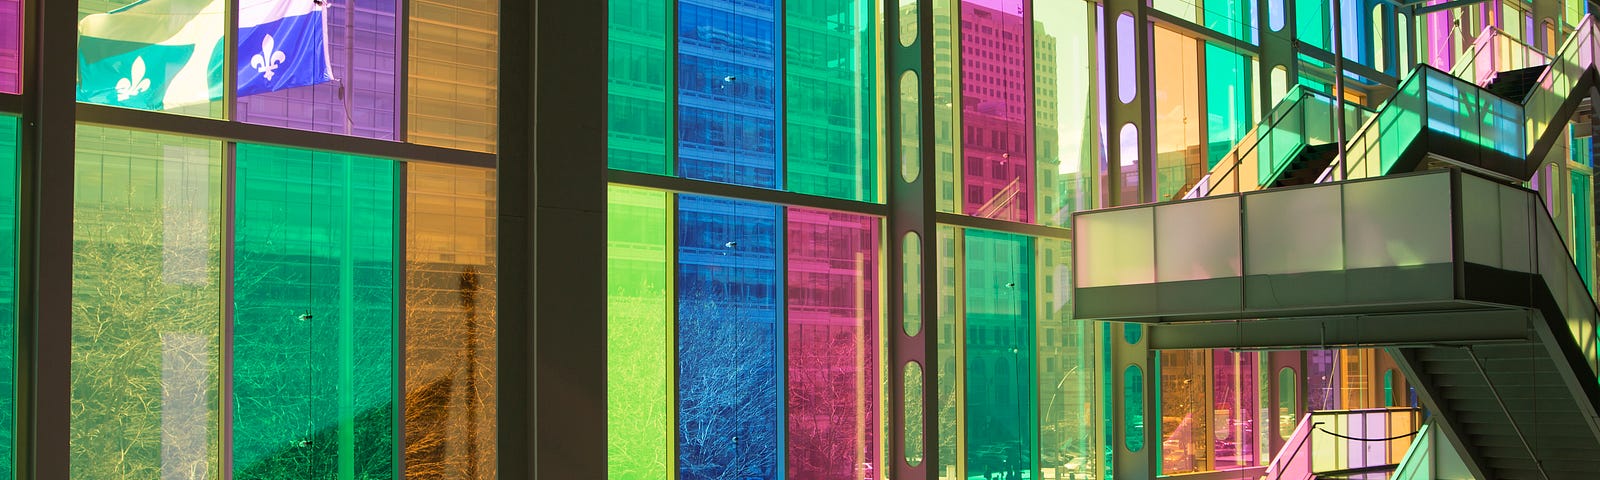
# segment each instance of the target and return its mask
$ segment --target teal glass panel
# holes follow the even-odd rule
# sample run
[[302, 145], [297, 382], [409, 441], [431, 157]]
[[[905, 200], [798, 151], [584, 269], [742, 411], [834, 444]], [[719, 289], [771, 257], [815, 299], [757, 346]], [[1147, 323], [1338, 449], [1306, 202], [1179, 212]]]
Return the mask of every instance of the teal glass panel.
[[1123, 335], [1125, 342], [1131, 345], [1137, 344], [1142, 338], [1142, 326], [1134, 323], [1123, 324]]
[[1257, 21], [1257, 0], [1204, 0], [1203, 4], [1204, 26], [1225, 35], [1254, 44], [1259, 36]]
[[1594, 268], [1595, 244], [1594, 229], [1592, 177], [1586, 173], [1578, 171], [1572, 171], [1571, 178], [1574, 229], [1572, 233], [1574, 247], [1576, 251], [1575, 260], [1578, 271], [1585, 285], [1592, 295], [1594, 291], [1593, 272]]
[[397, 252], [397, 164], [390, 161], [276, 147], [241, 144], [237, 146], [235, 217], [233, 478], [241, 479], [332, 478], [348, 480], [394, 478], [397, 466], [395, 457], [397, 287], [401, 267]]
[[878, 172], [876, 104], [876, 2], [869, 0], [789, 0], [784, 2], [784, 32], [787, 162], [788, 188], [794, 192], [860, 201], [877, 201]]
[[1253, 123], [1252, 112], [1252, 99], [1254, 95], [1250, 58], [1208, 42], [1205, 46], [1206, 92], [1208, 155], [1207, 168], [1213, 168], [1246, 133]]
[[667, 0], [610, 0], [608, 12], [608, 110], [608, 160], [610, 168], [664, 175], [670, 174], [673, 98], [670, 87], [674, 64], [668, 55], [670, 42], [676, 36], [669, 34], [673, 8]]
[[1295, 9], [1294, 13], [1297, 39], [1315, 48], [1328, 49], [1330, 44], [1329, 19], [1329, 3], [1319, 0], [1294, 0]]
[[1035, 472], [1037, 430], [1035, 394], [1037, 383], [1034, 372], [1034, 275], [1032, 269], [1034, 250], [1031, 238], [1018, 235], [968, 229], [965, 235], [965, 362], [966, 467], [968, 476], [999, 474], [1004, 478], [1021, 478]]
[[147, 1], [121, 0], [83, 0], [79, 2], [76, 100], [83, 102], [212, 117], [221, 117], [225, 62], [225, 17], [227, 2], [219, 0]]
[[1129, 451], [1138, 452], [1142, 450], [1145, 444], [1144, 431], [1144, 388], [1142, 370], [1136, 365], [1130, 365], [1124, 370], [1123, 387], [1124, 440], [1125, 446]]
[[0, 116], [0, 479], [13, 479], [15, 410], [16, 405], [14, 380], [15, 372], [17, 272], [17, 206], [19, 121], [17, 117]]
[[223, 301], [221, 296], [222, 144], [217, 141], [86, 126], [77, 128], [74, 182], [70, 467], [71, 479], [220, 478], [219, 440]]

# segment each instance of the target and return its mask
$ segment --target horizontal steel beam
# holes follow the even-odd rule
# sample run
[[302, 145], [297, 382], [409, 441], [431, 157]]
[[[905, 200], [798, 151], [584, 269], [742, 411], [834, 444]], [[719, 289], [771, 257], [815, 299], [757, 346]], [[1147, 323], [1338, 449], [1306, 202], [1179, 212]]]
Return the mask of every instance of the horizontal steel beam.
[[290, 129], [216, 119], [82, 103], [75, 105], [78, 122], [140, 131], [221, 139], [237, 142], [287, 146], [323, 151], [406, 161], [487, 168], [496, 168], [498, 155], [493, 154], [334, 134]]
[[1532, 341], [1536, 338], [1530, 319], [1532, 313], [1522, 309], [1494, 309], [1490, 310], [1428, 312], [1382, 315], [1341, 316], [1150, 325], [1150, 344], [1152, 349], [1185, 349], [1218, 348], [1257, 349], [1368, 348], [1377, 346], [1453, 344]]
[[608, 170], [608, 181], [612, 183], [683, 193], [724, 197], [786, 205], [882, 216], [888, 216], [889, 207], [884, 204], [816, 196], [762, 188], [624, 171]]

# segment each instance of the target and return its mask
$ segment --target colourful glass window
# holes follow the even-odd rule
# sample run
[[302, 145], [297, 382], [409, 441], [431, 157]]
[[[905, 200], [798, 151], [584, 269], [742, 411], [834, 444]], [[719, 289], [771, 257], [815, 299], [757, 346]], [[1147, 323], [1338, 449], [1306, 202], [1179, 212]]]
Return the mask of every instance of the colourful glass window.
[[496, 178], [494, 170], [413, 163], [406, 165], [405, 387], [406, 478], [482, 478], [496, 471], [496, 343], [497, 241]]
[[0, 115], [0, 478], [14, 478], [14, 433], [16, 424], [15, 367], [17, 313], [16, 309], [18, 282], [17, 274], [18, 258], [17, 250], [18, 176], [19, 118]]
[[1208, 352], [1203, 350], [1169, 350], [1159, 352], [1159, 365], [1158, 372], [1160, 384], [1159, 404], [1161, 421], [1160, 432], [1162, 443], [1161, 473], [1167, 475], [1212, 470], [1210, 442], [1212, 429], [1212, 402], [1208, 395], [1210, 373]]
[[1142, 369], [1137, 365], [1130, 365], [1125, 368], [1123, 375], [1123, 395], [1124, 445], [1129, 451], [1136, 452], [1142, 451], [1145, 445], [1144, 406], [1144, 379]]
[[778, 44], [779, 26], [775, 25], [775, 0], [758, 0], [726, 3], [712, 2], [701, 3], [691, 0], [679, 2], [677, 11], [678, 133], [679, 174], [686, 178], [766, 188], [781, 188], [779, 158], [779, 90], [782, 86], [777, 77], [781, 50]]
[[[399, 0], [375, 0], [327, 2], [325, 7], [311, 2], [291, 2], [289, 8], [278, 8], [284, 3], [267, 0], [239, 0], [237, 119], [244, 122], [388, 140], [397, 140], [399, 80], [396, 75], [399, 64]], [[325, 41], [305, 41], [325, 35]]]
[[958, 361], [965, 354], [962, 342], [965, 332], [958, 328], [961, 304], [956, 286], [958, 246], [959, 234], [954, 227], [942, 225], [937, 227], [937, 265], [939, 282], [937, 287], [938, 311], [935, 318], [937, 331], [937, 372], [943, 373], [937, 385], [938, 391], [937, 421], [940, 427], [937, 445], [939, 456], [938, 472], [941, 480], [965, 479], [957, 471], [962, 459], [958, 459], [957, 447], [963, 435], [966, 423], [960, 392], [963, 391], [967, 374]]
[[1310, 46], [1327, 50], [1330, 46], [1330, 24], [1328, 18], [1331, 14], [1328, 3], [1318, 0], [1293, 0], [1295, 7], [1294, 14], [1297, 38]]
[[1578, 271], [1585, 284], [1592, 294], [1594, 290], [1593, 274], [1594, 270], [1594, 251], [1595, 240], [1594, 231], [1592, 178], [1589, 174], [1579, 171], [1572, 171], [1570, 186], [1572, 190], [1574, 228], [1572, 234], [1574, 248], [1577, 254], [1575, 260]]
[[1033, 28], [1027, 3], [1020, 0], [961, 0], [961, 30], [962, 112], [964, 213], [968, 215], [1029, 223], [1033, 222], [1035, 209], [1034, 120], [1034, 98], [1030, 83], [1033, 76], [1032, 40]]
[[22, 4], [21, 0], [0, 0], [0, 25], [5, 25], [0, 30], [0, 93], [9, 93], [16, 94], [21, 93], [21, 60], [23, 37], [23, 27]]
[[[958, 212], [957, 206], [964, 193], [960, 188], [958, 164], [961, 160], [961, 146], [964, 141], [962, 133], [960, 80], [956, 75], [961, 56], [958, 37], [961, 31], [957, 24], [958, 13], [953, 2], [932, 2], [934, 22], [933, 37], [935, 54], [934, 59], [934, 88], [931, 96], [936, 128], [933, 133], [936, 158], [937, 208], [940, 212]], [[954, 457], [940, 455], [941, 459]]]
[[880, 220], [875, 217], [802, 208], [789, 207], [786, 220], [787, 320], [787, 359], [788, 477], [793, 478], [868, 478], [875, 474], [879, 463], [878, 408], [878, 354]]
[[1034, 304], [1040, 313], [1034, 332], [1036, 355], [1039, 440], [1038, 467], [1042, 471], [1055, 471], [1058, 479], [1093, 476], [1096, 467], [1092, 415], [1094, 405], [1093, 384], [1096, 350], [1094, 346], [1094, 322], [1072, 318], [1071, 273], [1072, 243], [1065, 240], [1039, 238], [1034, 241], [1039, 249], [1034, 264], [1041, 285]]
[[608, 305], [607, 342], [608, 476], [620, 479], [650, 479], [665, 476], [672, 460], [671, 449], [675, 439], [671, 434], [672, 405], [668, 395], [672, 384], [673, 362], [671, 343], [671, 268], [673, 255], [668, 194], [664, 192], [611, 186], [608, 190]]
[[853, 200], [874, 201], [878, 199], [878, 170], [876, 106], [877, 102], [876, 45], [879, 40], [876, 15], [877, 7], [873, 0], [786, 0], [784, 4], [784, 73], [787, 183], [789, 191]]
[[781, 476], [785, 421], [781, 385], [783, 340], [778, 310], [782, 304], [777, 262], [784, 251], [780, 241], [780, 208], [756, 203], [681, 194], [677, 198], [676, 237], [678, 264], [676, 273], [677, 363], [677, 462], [679, 479], [735, 478], [773, 480]]
[[1260, 366], [1255, 352], [1233, 352], [1221, 349], [1209, 351], [1212, 358], [1212, 411], [1215, 425], [1209, 430], [1215, 461], [1214, 470], [1226, 470], [1254, 466], [1260, 463], [1257, 448], [1260, 405], [1259, 394], [1265, 386], [1259, 383]]
[[1085, 34], [1093, 20], [1088, 2], [1036, 2], [1034, 9], [1035, 31], [1033, 40], [1036, 149], [1039, 223], [1054, 226], [1065, 226], [1072, 212], [1093, 208], [1095, 197], [1095, 141], [1092, 135], [1095, 120], [1092, 77], [1084, 73], [1094, 70], [1090, 35]]
[[966, 398], [965, 405], [966, 461], [968, 476], [999, 474], [1008, 477], [1035, 471], [1037, 457], [1032, 454], [1038, 438], [1035, 394], [1038, 384], [1034, 369], [1035, 285], [1032, 269], [1034, 250], [1030, 237], [979, 230], [965, 230], [965, 342]]
[[674, 64], [668, 55], [671, 35], [669, 23], [673, 2], [666, 0], [610, 0], [608, 11], [609, 18], [608, 71], [608, 156], [610, 168], [665, 175], [671, 173], [672, 105], [673, 97], [669, 89]]
[[1253, 123], [1253, 100], [1255, 92], [1250, 58], [1210, 43], [1205, 44], [1206, 93], [1206, 109], [1208, 116], [1208, 126], [1207, 137], [1209, 142], [1207, 168], [1214, 167], [1251, 128]]
[[135, 2], [128, 0], [84, 0], [79, 2], [77, 100], [85, 102], [148, 110], [156, 110], [200, 116], [220, 117], [224, 90], [226, 1], [222, 0], [198, 0], [155, 2]]
[[1278, 435], [1280, 440], [1288, 440], [1296, 427], [1298, 416], [1299, 406], [1297, 392], [1299, 385], [1298, 378], [1293, 368], [1289, 367], [1281, 367], [1278, 372], [1276, 381], [1278, 392], [1277, 406], [1278, 422]]
[[1158, 200], [1165, 201], [1181, 195], [1193, 183], [1209, 170], [1202, 154], [1205, 142], [1201, 132], [1206, 123], [1202, 108], [1205, 98], [1201, 96], [1201, 67], [1199, 63], [1199, 43], [1194, 39], [1163, 27], [1154, 26], [1155, 61], [1155, 126]]
[[234, 266], [233, 475], [241, 479], [390, 477], [395, 474], [396, 411], [398, 291], [401, 265], [396, 251], [400, 220], [397, 216], [397, 165], [391, 161], [275, 147], [241, 144], [237, 146]]
[[223, 301], [221, 297], [222, 179], [222, 143], [210, 140], [83, 126], [77, 130], [74, 196], [72, 311], [72, 360], [71, 472], [73, 478], [126, 478], [219, 477], [219, 440]]
[[409, 30], [409, 82], [407, 103], [408, 142], [492, 153], [496, 151], [498, 130], [498, 59], [499, 3], [493, 0], [408, 0]]

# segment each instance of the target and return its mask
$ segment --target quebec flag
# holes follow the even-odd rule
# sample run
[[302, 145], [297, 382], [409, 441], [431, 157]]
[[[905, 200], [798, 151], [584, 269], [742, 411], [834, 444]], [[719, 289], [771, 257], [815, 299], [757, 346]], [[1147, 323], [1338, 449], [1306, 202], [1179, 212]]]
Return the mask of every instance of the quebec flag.
[[238, 96], [245, 96], [316, 84], [334, 80], [329, 59], [324, 0], [241, 0], [239, 12], [238, 49]]

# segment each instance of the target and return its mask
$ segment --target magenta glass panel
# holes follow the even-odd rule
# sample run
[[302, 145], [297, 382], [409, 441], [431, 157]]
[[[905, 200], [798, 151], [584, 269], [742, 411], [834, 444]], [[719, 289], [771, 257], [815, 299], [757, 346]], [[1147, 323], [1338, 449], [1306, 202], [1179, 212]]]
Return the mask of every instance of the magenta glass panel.
[[242, 122], [397, 141], [398, 117], [398, 22], [396, 14], [399, 0], [331, 0], [327, 10], [328, 51], [335, 81], [240, 97], [237, 104], [237, 119]]
[[[1424, 15], [1427, 23], [1427, 56], [1426, 63], [1443, 70], [1449, 71], [1452, 67], [1453, 53], [1451, 46], [1451, 10], [1444, 10]], [[1432, 5], [1443, 3], [1444, 0], [1432, 0], [1427, 3]]]
[[1023, 0], [961, 0], [961, 53], [964, 195], [964, 213], [974, 216], [1030, 223], [1034, 221], [1034, 157], [1032, 27], [1031, 13]]
[[20, 80], [20, 63], [22, 36], [21, 0], [0, 0], [0, 93], [7, 93], [16, 94], [21, 93]]
[[870, 216], [792, 207], [787, 212], [787, 330], [788, 477], [798, 479], [879, 478], [878, 386], [877, 380], [878, 352], [880, 219]]
[[1215, 469], [1222, 470], [1258, 465], [1257, 438], [1259, 403], [1258, 360], [1256, 352], [1233, 352], [1219, 349], [1213, 351], [1213, 416], [1212, 429], [1215, 465]]

